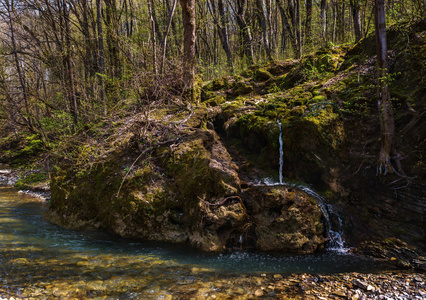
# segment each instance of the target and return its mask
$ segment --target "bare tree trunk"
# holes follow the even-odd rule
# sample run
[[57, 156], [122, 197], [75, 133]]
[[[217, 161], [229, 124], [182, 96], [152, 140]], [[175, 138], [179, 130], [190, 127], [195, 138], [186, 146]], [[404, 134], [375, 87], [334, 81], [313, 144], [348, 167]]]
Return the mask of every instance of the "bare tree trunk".
[[357, 43], [362, 37], [361, 25], [360, 18], [360, 0], [350, 0], [350, 3], [352, 11], [352, 15], [354, 24], [355, 42]]
[[282, 0], [277, 0], [278, 7], [280, 11], [282, 21], [284, 28], [283, 27], [283, 32], [285, 31], [290, 38], [291, 43], [294, 53], [296, 54], [298, 53], [297, 36], [295, 32], [294, 26], [293, 22], [293, 27], [290, 25], [289, 18], [294, 19], [293, 14], [294, 14], [293, 10], [289, 7], [290, 15], [291, 16], [287, 16], [285, 9], [281, 1]]
[[298, 50], [299, 50], [298, 54], [298, 58], [301, 59], [303, 54], [302, 35], [303, 31], [302, 30], [302, 25], [300, 7], [300, 0], [296, 0], [295, 2], [296, 6], [296, 18], [298, 29]]
[[388, 85], [388, 74], [387, 51], [386, 26], [385, 21], [385, 9], [384, 4], [385, 0], [375, 0], [375, 31], [377, 60], [377, 86], [378, 106], [381, 131], [381, 149], [379, 157], [379, 162], [378, 173], [383, 174], [394, 171], [391, 162], [391, 158], [397, 159], [397, 157], [394, 145], [394, 139], [395, 129], [392, 106], [390, 101], [390, 97]]
[[105, 85], [104, 76], [105, 72], [104, 55], [103, 35], [102, 20], [102, 4], [101, 0], [96, 0], [96, 14], [97, 12], [96, 21], [97, 29], [98, 51], [98, 55], [97, 59], [98, 69], [98, 79], [100, 87], [100, 99], [103, 106], [103, 111], [104, 117], [107, 113], [107, 106], [105, 94]]
[[121, 62], [119, 56], [120, 56], [119, 37], [118, 17], [118, 13], [116, 5], [116, 0], [104, 0], [105, 6], [105, 12], [106, 34], [106, 41], [108, 49], [109, 59], [108, 70], [110, 71], [111, 77], [119, 78], [121, 75]]
[[[179, 0], [182, 8], [184, 35], [183, 71], [183, 78], [186, 90], [192, 90], [194, 84], [195, 74], [195, 56], [196, 34], [195, 11], [195, 0]], [[192, 96], [191, 100], [195, 100]]]
[[312, 0], [307, 0], [306, 3], [306, 13], [305, 32], [305, 43], [306, 45], [310, 45], [312, 41]]
[[232, 57], [229, 40], [228, 28], [223, 1], [224, 0], [218, 0], [218, 9], [220, 17], [221, 24], [221, 28], [220, 29], [222, 33], [222, 41], [223, 47], [227, 57], [227, 62], [229, 70], [233, 73], [233, 62]]
[[4, 0], [7, 7], [9, 25], [11, 41], [13, 54], [20, 84], [22, 91], [24, 103], [26, 117], [22, 116], [25, 122], [31, 130], [33, 130], [32, 123], [30, 115], [27, 90], [26, 83], [25, 74], [21, 67], [19, 59], [17, 49], [18, 51], [15, 37], [14, 16], [11, 15], [14, 14], [14, 0], [8, 1], [10, 0]]
[[160, 70], [160, 74], [163, 74], [164, 70], [164, 66], [166, 53], [167, 39], [167, 37], [169, 33], [172, 22], [173, 17], [175, 9], [177, 4], [177, 0], [174, 0], [173, 5], [169, 13], [169, 19], [163, 41], [162, 46], [162, 54]]
[[269, 38], [268, 37], [268, 33], [266, 20], [264, 0], [256, 0], [257, 9], [258, 13], [258, 17], [260, 25], [261, 25], [263, 37], [263, 41], [264, 47], [268, 60], [272, 60]]
[[332, 7], [333, 14], [333, 18], [332, 35], [332, 43], [335, 44], [336, 40], [336, 35], [337, 17], [337, 7], [338, 5], [336, 1], [334, 4], [333, 2], [333, 9]]
[[156, 35], [156, 23], [154, 19], [153, 12], [153, 0], [148, 0], [148, 8], [150, 21], [151, 27], [152, 42], [153, 60], [153, 70], [154, 74], [157, 74], [158, 73], [157, 64], [157, 60]]
[[77, 125], [78, 121], [78, 108], [77, 99], [75, 91], [74, 78], [74, 70], [72, 60], [71, 34], [70, 21], [68, 5], [65, 0], [63, 0], [62, 6], [63, 12], [65, 31], [65, 55], [64, 60], [65, 62], [67, 82], [68, 98], [70, 105], [70, 110], [74, 120], [74, 124]]
[[248, 64], [251, 65], [254, 63], [253, 55], [252, 38], [250, 28], [247, 23], [246, 16], [246, 12], [247, 0], [237, 0], [237, 8], [236, 17], [237, 21], [243, 40], [244, 48], [244, 52], [246, 56]]
[[[219, 21], [217, 15], [216, 5], [214, 0], [210, 0], [206, 3], [208, 3], [208, 7], [213, 18], [213, 20], [216, 26], [214, 30], [214, 34], [219, 33], [219, 37], [227, 58], [227, 62], [228, 68], [232, 74], [233, 72], [233, 63], [231, 51], [229, 43], [229, 39], [228, 28], [223, 1], [224, 0], [218, 0], [218, 10], [219, 14], [220, 22]], [[215, 51], [216, 49], [216, 39], [213, 40], [215, 47]], [[216, 52], [215, 52], [213, 57], [216, 57]], [[216, 62], [216, 58], [214, 61]]]
[[[179, 42], [176, 26], [176, 22], [174, 18], [172, 18], [171, 23], [172, 35], [173, 33], [175, 49], [180, 53], [180, 49], [179, 44], [180, 46], [180, 40]], [[169, 0], [165, 0], [166, 6], [169, 12], [170, 10], [171, 12], [171, 8]]]
[[340, 38], [340, 42], [343, 43], [345, 42], [345, 12], [346, 6], [344, 1], [342, 4], [342, 5], [339, 18], [340, 19], [339, 34]]
[[320, 3], [321, 10], [320, 10], [321, 28], [321, 36], [326, 43], [327, 39], [327, 23], [326, 16], [327, 0], [321, 0], [321, 5]]

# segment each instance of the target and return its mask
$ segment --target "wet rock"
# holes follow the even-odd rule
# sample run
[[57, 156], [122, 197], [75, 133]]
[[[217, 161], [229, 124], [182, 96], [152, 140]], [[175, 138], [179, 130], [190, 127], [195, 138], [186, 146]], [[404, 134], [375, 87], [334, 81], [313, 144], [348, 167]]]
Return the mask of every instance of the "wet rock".
[[261, 289], [257, 289], [254, 293], [254, 294], [256, 297], [260, 297], [264, 295], [264, 291]]
[[414, 267], [416, 269], [420, 271], [426, 272], [426, 257], [422, 257], [420, 256], [412, 260], [412, 264]]
[[248, 212], [254, 219], [256, 238], [256, 247], [262, 250], [271, 251], [282, 251], [300, 253], [310, 253], [321, 247], [324, 243], [323, 228], [321, 221], [322, 214], [314, 199], [313, 199], [304, 192], [280, 186], [255, 186], [244, 191], [242, 197]]
[[336, 290], [338, 291], [335, 291], [331, 294], [333, 295], [344, 298], [346, 298], [346, 294], [345, 292], [341, 290]]

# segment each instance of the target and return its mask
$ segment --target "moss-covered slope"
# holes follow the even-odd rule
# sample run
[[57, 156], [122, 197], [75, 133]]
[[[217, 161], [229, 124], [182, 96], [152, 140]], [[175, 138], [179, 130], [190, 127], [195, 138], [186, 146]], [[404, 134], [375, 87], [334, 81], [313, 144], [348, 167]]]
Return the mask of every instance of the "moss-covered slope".
[[51, 220], [72, 228], [90, 226], [103, 227], [123, 236], [175, 242], [186, 242], [201, 249], [215, 251], [236, 247], [255, 247], [259, 249], [307, 253], [323, 247], [325, 235], [320, 209], [307, 194], [284, 186], [280, 190], [255, 184], [266, 178], [277, 182], [279, 177], [279, 134], [283, 142], [283, 176], [312, 185], [342, 216], [345, 235], [350, 244], [378, 251], [391, 240], [414, 248], [413, 253], [421, 253], [425, 248], [424, 216], [426, 165], [425, 73], [426, 69], [426, 22], [422, 21], [415, 24], [401, 24], [388, 30], [389, 44], [390, 88], [396, 123], [395, 146], [403, 159], [401, 167], [404, 172], [378, 176], [376, 172], [377, 160], [380, 148], [380, 129], [376, 99], [376, 76], [373, 37], [369, 36], [353, 47], [344, 46], [324, 48], [299, 60], [291, 60], [253, 66], [241, 74], [217, 79], [203, 85], [199, 104], [184, 105], [176, 103], [158, 107], [118, 120], [102, 134], [70, 146], [67, 151], [74, 154], [71, 160], [57, 159], [52, 178]]

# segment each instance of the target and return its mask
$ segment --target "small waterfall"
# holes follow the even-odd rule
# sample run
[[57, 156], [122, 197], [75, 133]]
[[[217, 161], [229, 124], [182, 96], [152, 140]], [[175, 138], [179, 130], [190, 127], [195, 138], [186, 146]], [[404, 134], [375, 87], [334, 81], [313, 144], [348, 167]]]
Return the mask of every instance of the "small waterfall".
[[[346, 252], [350, 249], [345, 248], [345, 242], [343, 238], [343, 224], [342, 220], [339, 215], [335, 212], [334, 213], [333, 209], [331, 205], [327, 205], [330, 217], [335, 220], [334, 222], [330, 222], [331, 224], [330, 228], [328, 232], [329, 239], [328, 244], [328, 249], [340, 252]], [[336, 227], [336, 226], [332, 226], [336, 223], [337, 223], [337, 228], [333, 228]]]
[[343, 224], [342, 220], [338, 214], [333, 209], [332, 205], [326, 204], [323, 198], [310, 188], [302, 185], [292, 185], [302, 190], [315, 199], [323, 214], [325, 218], [325, 223], [327, 234], [328, 241], [327, 244], [327, 249], [330, 250], [344, 253], [348, 252], [349, 248], [345, 248], [345, 242], [343, 238]]
[[283, 172], [282, 174], [283, 168], [283, 148], [282, 129], [282, 125], [279, 120], [278, 118], [277, 121], [277, 122], [279, 126], [279, 151], [280, 155], [279, 162], [279, 183], [282, 184], [283, 184]]
[[309, 187], [305, 185], [293, 182], [288, 181], [284, 181], [277, 183], [267, 178], [261, 183], [256, 184], [263, 184], [268, 186], [272, 186], [285, 185], [285, 186], [297, 188], [303, 191], [307, 194], [314, 198], [324, 216], [324, 224], [326, 233], [326, 237], [328, 240], [326, 244], [326, 249], [342, 253], [346, 253], [351, 249], [345, 247], [345, 242], [343, 238], [343, 223], [339, 215], [333, 209], [332, 205], [326, 204], [323, 198], [317, 193]]
[[[339, 215], [335, 212], [333, 210], [331, 205], [327, 205], [324, 200], [320, 195], [310, 188], [305, 185], [299, 184], [292, 182], [284, 182], [283, 175], [283, 148], [282, 129], [282, 125], [277, 118], [277, 122], [279, 126], [279, 156], [280, 154], [279, 163], [279, 182], [277, 183], [267, 178], [263, 180], [263, 184], [259, 182], [255, 184], [262, 184], [272, 186], [280, 185], [284, 185], [297, 188], [303, 191], [314, 198], [324, 216], [324, 224], [327, 235], [328, 242], [327, 243], [327, 249], [343, 253], [346, 253], [349, 249], [345, 247], [345, 243], [343, 238], [342, 221]], [[333, 223], [331, 220], [331, 216], [333, 219]], [[338, 221], [336, 222], [334, 220]]]

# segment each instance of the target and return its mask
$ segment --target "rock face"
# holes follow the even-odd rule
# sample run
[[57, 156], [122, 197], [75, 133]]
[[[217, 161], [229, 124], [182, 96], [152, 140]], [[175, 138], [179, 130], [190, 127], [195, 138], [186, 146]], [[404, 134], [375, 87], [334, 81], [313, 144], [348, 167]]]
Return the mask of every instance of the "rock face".
[[[278, 140], [281, 135], [283, 144], [283, 176], [310, 184], [341, 213], [345, 236], [350, 245], [362, 245], [366, 241], [373, 241], [370, 247], [363, 247], [364, 251], [383, 258], [411, 259], [425, 253], [425, 188], [426, 168], [424, 140], [426, 136], [423, 74], [425, 64], [426, 24], [423, 20], [409, 31], [410, 47], [406, 47], [406, 41], [398, 38], [405, 35], [399, 27], [393, 30], [389, 40], [393, 72], [398, 75], [390, 82], [391, 95], [395, 98], [395, 144], [401, 158], [402, 172], [377, 176], [377, 158], [380, 151], [380, 124], [372, 86], [376, 84], [375, 59], [364, 55], [367, 38], [346, 53], [347, 48], [330, 47], [301, 60], [253, 67], [240, 75], [215, 80], [203, 87], [201, 104], [190, 108], [190, 115], [178, 108], [173, 112], [158, 111], [151, 124], [142, 123], [130, 139], [85, 170], [62, 161], [52, 180], [52, 218], [59, 223], [74, 227], [90, 224], [107, 228], [123, 236], [178, 242], [187, 242], [202, 250], [220, 251], [226, 248], [252, 246], [262, 250], [307, 253], [321, 247], [324, 241], [321, 214], [314, 201], [301, 191], [251, 186], [246, 184], [267, 177], [277, 177], [280, 154]], [[399, 240], [413, 246], [414, 254], [406, 257], [398, 243], [386, 243], [390, 240]], [[123, 136], [130, 133], [123, 130]]]
[[184, 135], [165, 143], [159, 142], [146, 157], [135, 157], [137, 152], [130, 148], [117, 150], [90, 170], [83, 172], [73, 169], [72, 165], [63, 164], [52, 177], [51, 185], [52, 197], [49, 216], [51, 220], [61, 225], [72, 228], [99, 227], [108, 229], [121, 236], [171, 242], [186, 242], [197, 248], [207, 251], [221, 251], [231, 247], [253, 247], [263, 250], [299, 253], [310, 253], [321, 247], [324, 242], [321, 213], [314, 200], [302, 191], [290, 190], [283, 187], [252, 187], [241, 192], [238, 168], [215, 132], [210, 130], [193, 129]]
[[278, 187], [259, 186], [250, 188], [242, 194], [247, 209], [251, 214], [255, 228], [256, 238], [256, 248], [267, 251], [276, 250], [285, 252], [310, 253], [316, 250], [323, 245], [324, 241], [323, 230], [323, 226], [321, 222], [322, 214], [315, 201], [305, 193], [288, 188]]

